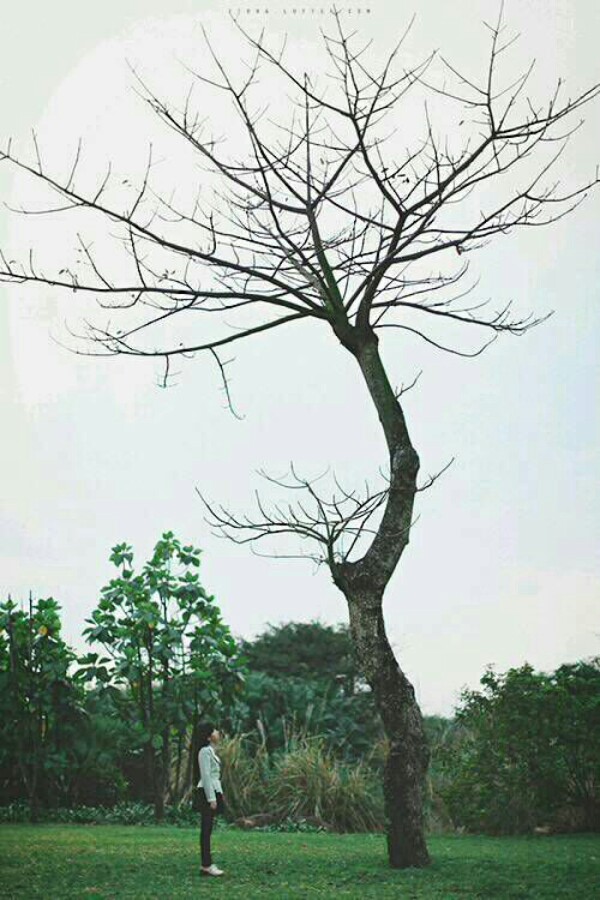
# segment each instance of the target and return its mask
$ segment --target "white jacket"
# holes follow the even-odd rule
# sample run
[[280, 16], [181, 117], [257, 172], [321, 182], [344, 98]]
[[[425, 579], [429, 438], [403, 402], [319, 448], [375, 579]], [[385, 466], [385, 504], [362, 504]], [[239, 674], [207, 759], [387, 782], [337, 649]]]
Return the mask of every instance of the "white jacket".
[[200, 779], [197, 786], [204, 789], [208, 803], [215, 801], [217, 792], [223, 793], [220, 779], [221, 769], [221, 763], [219, 758], [213, 749], [210, 745], [205, 745], [200, 750], [198, 756], [200, 775]]

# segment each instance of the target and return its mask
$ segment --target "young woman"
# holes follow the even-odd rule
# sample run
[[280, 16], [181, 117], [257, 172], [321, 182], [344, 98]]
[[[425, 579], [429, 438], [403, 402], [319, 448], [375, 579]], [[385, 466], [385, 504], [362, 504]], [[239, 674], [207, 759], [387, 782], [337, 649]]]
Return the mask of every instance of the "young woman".
[[215, 750], [221, 737], [219, 731], [215, 729], [212, 723], [205, 723], [199, 727], [199, 745], [198, 760], [200, 779], [198, 783], [201, 818], [201, 874], [208, 876], [222, 876], [224, 872], [212, 863], [211, 846], [211, 837], [214, 819], [217, 814], [224, 812], [224, 803], [223, 792], [220, 779], [221, 771], [221, 762]]

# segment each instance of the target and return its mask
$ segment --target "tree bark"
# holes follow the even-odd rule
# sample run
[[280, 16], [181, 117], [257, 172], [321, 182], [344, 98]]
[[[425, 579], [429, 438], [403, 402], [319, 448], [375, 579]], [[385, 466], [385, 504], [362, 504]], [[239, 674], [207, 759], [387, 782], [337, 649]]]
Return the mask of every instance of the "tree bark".
[[378, 599], [360, 594], [348, 597], [351, 632], [359, 663], [368, 682], [372, 689], [376, 705], [381, 716], [389, 747], [385, 764], [384, 794], [389, 865], [396, 868], [425, 867], [430, 863], [425, 837], [423, 812], [425, 779], [429, 762], [429, 750], [422, 717], [413, 688], [405, 674], [400, 669], [386, 635], [381, 604]]
[[380, 420], [389, 452], [390, 470], [389, 492], [379, 528], [364, 556], [357, 561], [334, 563], [332, 569], [334, 581], [348, 601], [351, 634], [360, 667], [373, 692], [389, 744], [385, 767], [384, 790], [389, 863], [395, 868], [424, 867], [430, 863], [424, 832], [424, 799], [425, 781], [429, 760], [429, 749], [422, 716], [413, 687], [398, 665], [386, 634], [382, 607], [384, 592], [408, 542], [413, 513], [419, 458], [411, 443], [402, 409], [389, 381], [379, 353], [377, 337], [368, 327], [360, 331], [350, 326], [337, 333], [341, 341], [357, 360]]

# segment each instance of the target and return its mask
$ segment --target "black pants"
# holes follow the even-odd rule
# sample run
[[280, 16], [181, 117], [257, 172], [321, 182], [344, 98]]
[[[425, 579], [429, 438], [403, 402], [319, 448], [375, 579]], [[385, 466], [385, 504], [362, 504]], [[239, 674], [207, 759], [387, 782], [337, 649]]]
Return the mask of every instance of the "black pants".
[[211, 849], [211, 839], [214, 817], [218, 814], [224, 813], [224, 803], [222, 793], [218, 792], [216, 794], [217, 809], [213, 810], [210, 806], [204, 791], [201, 787], [199, 790], [200, 798], [201, 826], [200, 839], [202, 866], [207, 868], [212, 864]]

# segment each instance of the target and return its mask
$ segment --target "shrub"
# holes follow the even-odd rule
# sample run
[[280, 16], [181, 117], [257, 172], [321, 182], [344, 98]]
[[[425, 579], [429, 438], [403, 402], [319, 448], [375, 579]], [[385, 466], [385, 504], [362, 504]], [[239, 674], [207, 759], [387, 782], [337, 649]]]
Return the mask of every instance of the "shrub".
[[274, 764], [269, 791], [270, 809], [283, 819], [288, 818], [296, 820], [308, 817], [317, 817], [328, 823], [337, 831], [350, 832], [382, 830], [383, 824], [383, 801], [381, 787], [367, 767], [361, 763], [349, 764], [336, 759], [321, 737], [303, 737], [293, 749], [279, 755]]
[[[40, 809], [39, 821], [49, 823], [87, 825], [137, 825], [150, 826], [156, 824], [153, 805], [136, 802], [118, 803], [112, 807], [104, 807], [80, 806], [72, 808], [57, 807]], [[191, 804], [181, 804], [177, 806], [166, 807], [164, 823], [180, 826], [197, 825], [199, 816], [192, 808]], [[21, 801], [0, 807], [0, 823], [13, 823], [28, 822], [30, 818], [29, 803]]]
[[219, 748], [219, 753], [223, 766], [223, 778], [226, 794], [228, 817], [236, 818], [264, 811], [270, 806], [269, 797], [269, 777], [270, 763], [264, 740], [247, 735], [238, 734], [224, 739]]
[[600, 744], [597, 739], [600, 727], [600, 659], [560, 666], [553, 674], [536, 672], [528, 664], [499, 675], [490, 668], [481, 679], [482, 691], [464, 691], [452, 739], [438, 755], [440, 764], [440, 790], [455, 823], [470, 830], [494, 834], [528, 833], [541, 824], [557, 830], [600, 830]]
[[225, 737], [218, 751], [223, 764], [223, 779], [226, 792], [227, 818], [235, 819], [260, 813], [269, 813], [277, 818], [277, 826], [289, 831], [293, 823], [315, 828], [304, 820], [321, 820], [337, 830], [347, 832], [380, 830], [383, 826], [383, 796], [378, 778], [365, 762], [353, 763], [340, 760], [328, 747], [323, 737], [309, 735], [284, 723], [285, 747], [272, 754], [267, 753], [265, 732], [259, 720], [257, 732]]

